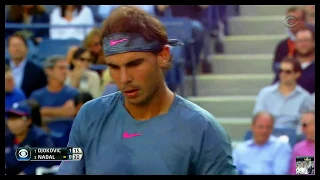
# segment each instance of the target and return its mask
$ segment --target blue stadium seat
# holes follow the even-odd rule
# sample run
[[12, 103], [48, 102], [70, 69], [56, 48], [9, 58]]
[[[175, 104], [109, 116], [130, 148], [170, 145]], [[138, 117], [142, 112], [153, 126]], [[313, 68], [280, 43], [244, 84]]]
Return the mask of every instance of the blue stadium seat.
[[[191, 59], [192, 67], [196, 68], [196, 60], [195, 53], [193, 45], [192, 32], [192, 22], [189, 18], [171, 17], [166, 17], [158, 19], [163, 23], [166, 28], [169, 38], [179, 39], [182, 42], [190, 44], [191, 49], [190, 50], [192, 54]], [[184, 96], [183, 88], [184, 70], [185, 61], [186, 61], [183, 50], [185, 48], [173, 47], [171, 50], [173, 58], [173, 68], [167, 72], [166, 80], [168, 85], [170, 89], [174, 91], [178, 87], [180, 87], [180, 96]], [[192, 81], [192, 92], [195, 97], [197, 93], [196, 85], [195, 72], [194, 70]]]
[[8, 59], [10, 57], [9, 54], [7, 46], [7, 41], [5, 39], [5, 59]]
[[38, 49], [38, 53], [37, 58], [41, 61], [50, 56], [55, 55], [66, 55], [68, 51], [70, 46], [79, 46], [81, 43], [81, 41], [75, 39], [65, 40], [57, 40], [45, 39], [39, 44]]
[[173, 17], [165, 17], [163, 18], [159, 18], [159, 20], [163, 23], [166, 28], [169, 38], [175, 38], [180, 40], [186, 43], [188, 42], [192, 42], [192, 29], [191, 20], [187, 18]]
[[56, 6], [57, 8], [57, 5], [43, 5], [48, 15], [50, 15], [50, 14], [53, 10]]
[[94, 71], [98, 71], [97, 72], [105, 70], [107, 67], [108, 66], [104, 65], [99, 64], [97, 65], [90, 65], [89, 69]]
[[96, 23], [99, 23], [103, 21], [103, 17], [102, 19], [98, 13], [98, 11], [99, 5], [85, 5], [87, 6], [92, 10], [94, 17]]
[[[282, 136], [287, 136], [289, 138], [289, 142], [292, 147], [296, 144], [297, 140], [296, 130], [289, 128], [275, 128], [272, 134], [277, 137]], [[253, 135], [251, 130], [249, 130], [245, 135], [244, 139], [245, 141], [251, 139]]]

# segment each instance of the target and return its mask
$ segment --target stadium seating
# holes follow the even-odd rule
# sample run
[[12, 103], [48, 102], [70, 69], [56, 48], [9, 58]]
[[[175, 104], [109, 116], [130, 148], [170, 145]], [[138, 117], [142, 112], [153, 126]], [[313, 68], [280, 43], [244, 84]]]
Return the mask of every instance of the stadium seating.
[[[187, 18], [167, 17], [166, 17], [158, 19], [165, 25], [168, 35], [169, 38], [173, 38], [181, 40], [182, 42], [191, 44], [190, 48], [191, 46], [192, 60], [191, 58], [192, 67], [196, 67], [196, 62], [194, 48], [193, 49], [192, 29], [191, 20]], [[181, 68], [183, 70], [184, 66], [185, 59], [183, 55], [183, 48], [173, 48], [173, 53], [171, 54], [175, 57], [175, 62], [174, 62], [177, 67], [176, 71], [175, 73], [179, 74], [179, 75], [175, 77], [180, 79], [176, 79], [176, 82], [182, 81], [183, 81], [184, 73], [184, 69], [182, 72]], [[191, 68], [193, 69], [192, 75], [193, 79], [192, 84], [192, 92], [195, 97], [197, 93], [196, 83], [195, 72], [195, 68]], [[180, 82], [179, 85], [184, 85], [182, 84], [184, 83]], [[185, 31], [181, 31], [182, 28]], [[173, 75], [175, 74], [172, 71]], [[169, 74], [170, 76], [170, 71]], [[182, 89], [184, 88], [179, 88]], [[183, 96], [183, 91], [182, 94]]]
[[68, 51], [71, 46], [77, 46], [81, 45], [81, 41], [73, 39], [67, 40], [59, 40], [45, 39], [39, 44], [38, 49], [37, 57], [40, 61], [50, 56], [59, 54], [62, 55], [66, 55]]

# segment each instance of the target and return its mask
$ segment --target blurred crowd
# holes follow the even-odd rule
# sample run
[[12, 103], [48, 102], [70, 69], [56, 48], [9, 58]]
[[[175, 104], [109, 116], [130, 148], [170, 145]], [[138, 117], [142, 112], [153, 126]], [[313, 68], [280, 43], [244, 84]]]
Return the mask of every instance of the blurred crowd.
[[[106, 66], [97, 69], [89, 68], [95, 65], [105, 65], [100, 31], [98, 27], [111, 11], [119, 5], [60, 5], [47, 7], [40, 5], [10, 5], [6, 14], [6, 23], [17, 23], [27, 25], [42, 23], [49, 24], [48, 28], [5, 28], [6, 45], [9, 55], [5, 61], [5, 92], [6, 130], [5, 134], [6, 174], [34, 174], [37, 167], [49, 167], [59, 164], [54, 162], [18, 162], [15, 158], [15, 149], [20, 146], [41, 147], [66, 147], [73, 119], [83, 104], [92, 99], [118, 91], [117, 85], [113, 83]], [[275, 78], [271, 85], [262, 88], [257, 97], [252, 120], [251, 135], [234, 149], [234, 163], [237, 167], [239, 174], [296, 174], [295, 156], [315, 156], [315, 20], [315, 9], [314, 5], [290, 7], [284, 14], [293, 14], [298, 22], [296, 26], [287, 29], [287, 38], [279, 42], [274, 53], [273, 66]], [[223, 37], [229, 35], [227, 6], [219, 5], [135, 5], [160, 19], [186, 17], [192, 21], [192, 43], [186, 42], [182, 53], [173, 57], [179, 59], [181, 55], [185, 60], [185, 72], [177, 71], [181, 74], [191, 74], [194, 67], [191, 62], [192, 54], [190, 49], [194, 47], [196, 65], [202, 65], [202, 73], [211, 73], [210, 64], [207, 59], [205, 41], [207, 37], [214, 39], [215, 45], [213, 54], [224, 53]], [[75, 39], [82, 42], [77, 46], [71, 46], [63, 56], [58, 54], [39, 60], [36, 54], [31, 54], [31, 50], [41, 45], [46, 39], [55, 40], [66, 40]], [[173, 91], [177, 91], [179, 80], [173, 82], [174, 77], [169, 74], [166, 78], [169, 88]], [[286, 130], [294, 135], [276, 137], [275, 130]], [[80, 28], [74, 25], [87, 25]], [[54, 27], [61, 24], [66, 27]], [[235, 12], [239, 13], [235, 5]], [[292, 144], [290, 138], [295, 139]]]

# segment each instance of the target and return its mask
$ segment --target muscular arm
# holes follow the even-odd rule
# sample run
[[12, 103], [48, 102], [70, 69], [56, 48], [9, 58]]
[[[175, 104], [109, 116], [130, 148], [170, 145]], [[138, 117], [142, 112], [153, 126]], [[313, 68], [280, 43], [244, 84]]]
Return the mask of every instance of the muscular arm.
[[200, 154], [199, 155], [199, 159], [197, 163], [196, 174], [199, 175], [235, 175], [237, 174], [235, 166], [233, 165], [232, 150], [231, 144], [227, 134], [220, 124], [213, 120], [210, 120], [208, 123], [203, 135]]
[[74, 102], [73, 100], [69, 100], [70, 104], [69, 107], [62, 106], [58, 107], [42, 107], [40, 110], [41, 116], [47, 117], [45, 116], [54, 117], [72, 117], [74, 114]]

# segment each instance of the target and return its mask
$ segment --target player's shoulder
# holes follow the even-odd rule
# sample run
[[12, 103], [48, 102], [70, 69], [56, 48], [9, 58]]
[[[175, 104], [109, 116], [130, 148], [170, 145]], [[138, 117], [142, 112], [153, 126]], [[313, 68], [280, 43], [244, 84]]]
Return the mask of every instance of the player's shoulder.
[[82, 108], [87, 111], [90, 111], [95, 110], [95, 112], [99, 113], [99, 111], [96, 111], [100, 108], [103, 108], [103, 112], [109, 111], [120, 102], [121, 94], [122, 93], [118, 91], [118, 92], [113, 93], [97, 98], [96, 98], [85, 103]]
[[182, 119], [192, 119], [197, 121], [208, 122], [212, 122], [216, 121], [215, 117], [209, 112], [198, 105], [178, 95], [176, 95], [177, 100], [177, 104], [178, 110]]

